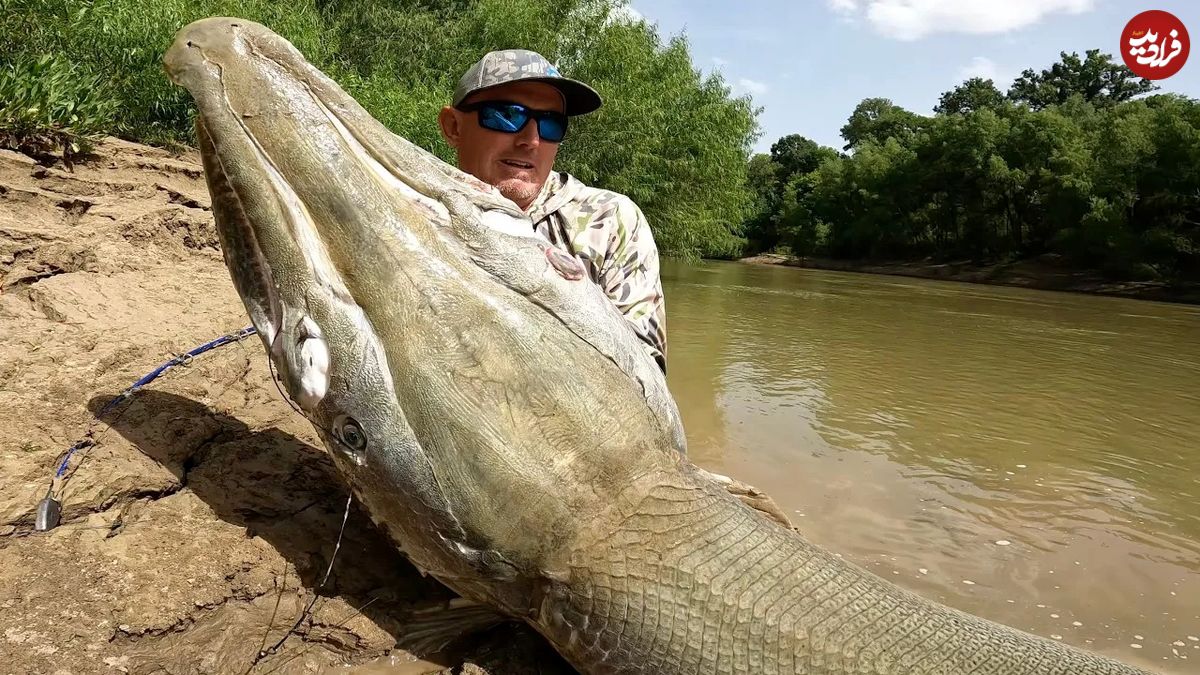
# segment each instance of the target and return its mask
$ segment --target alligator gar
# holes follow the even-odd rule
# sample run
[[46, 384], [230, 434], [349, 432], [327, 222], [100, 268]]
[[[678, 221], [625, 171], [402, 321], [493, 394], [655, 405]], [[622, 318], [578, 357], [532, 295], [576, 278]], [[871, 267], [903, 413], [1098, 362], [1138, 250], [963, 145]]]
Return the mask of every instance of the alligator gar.
[[1118, 662], [950, 608], [900, 588], [807, 541], [802, 535], [748, 507], [687, 460], [682, 425], [663, 376], [626, 323], [574, 259], [551, 248], [516, 207], [491, 188], [388, 130], [287, 41], [259, 24], [239, 19], [211, 18], [183, 27], [164, 58], [169, 77], [190, 92], [198, 109], [197, 136], [225, 262], [271, 362], [290, 397], [314, 425], [344, 479], [372, 517], [414, 564], [465, 597], [532, 626], [584, 673], [839, 673], [1110, 674], [1143, 672]]

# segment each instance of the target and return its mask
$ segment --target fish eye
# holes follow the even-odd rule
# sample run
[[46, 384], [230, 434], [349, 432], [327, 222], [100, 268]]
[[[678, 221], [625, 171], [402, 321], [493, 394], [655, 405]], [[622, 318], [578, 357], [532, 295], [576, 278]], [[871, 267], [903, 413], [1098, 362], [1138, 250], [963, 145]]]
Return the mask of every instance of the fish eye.
[[355, 451], [361, 451], [365, 449], [368, 441], [367, 437], [360, 424], [354, 419], [348, 416], [341, 416], [335, 423], [334, 433], [339, 437], [342, 442]]

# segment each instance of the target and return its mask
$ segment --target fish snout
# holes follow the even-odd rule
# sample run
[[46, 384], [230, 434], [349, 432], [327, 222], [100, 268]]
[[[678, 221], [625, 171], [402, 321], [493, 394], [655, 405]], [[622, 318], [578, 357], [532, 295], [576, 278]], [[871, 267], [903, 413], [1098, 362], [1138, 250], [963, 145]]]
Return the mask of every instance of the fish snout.
[[196, 75], [209, 79], [219, 78], [224, 68], [246, 62], [250, 51], [289, 51], [280, 37], [259, 23], [234, 17], [209, 17], [189, 23], [178, 31], [173, 42], [164, 55], [164, 65], [170, 79], [178, 85], [190, 88], [201, 83], [194, 81]]
[[187, 86], [190, 75], [207, 63], [218, 63], [221, 52], [228, 53], [234, 41], [234, 35], [243, 23], [235, 18], [221, 17], [211, 17], [192, 22], [178, 31], [172, 44], [164, 55], [164, 65], [170, 79], [177, 84]]

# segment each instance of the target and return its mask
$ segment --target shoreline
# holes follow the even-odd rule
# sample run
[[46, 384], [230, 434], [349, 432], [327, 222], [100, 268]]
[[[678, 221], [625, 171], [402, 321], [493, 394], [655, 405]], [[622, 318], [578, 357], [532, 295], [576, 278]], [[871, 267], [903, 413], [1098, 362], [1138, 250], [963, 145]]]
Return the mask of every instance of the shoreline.
[[1200, 305], [1200, 282], [1170, 284], [1162, 281], [1113, 281], [1105, 278], [1095, 271], [1069, 268], [1049, 257], [1035, 258], [1006, 263], [981, 264], [969, 262], [943, 262], [921, 261], [880, 263], [856, 260], [842, 260], [814, 257], [799, 257], [770, 253], [732, 259], [742, 264], [773, 265], [810, 269], [886, 275], [990, 285], [1011, 286], [1039, 290], [1058, 291], [1195, 305]]

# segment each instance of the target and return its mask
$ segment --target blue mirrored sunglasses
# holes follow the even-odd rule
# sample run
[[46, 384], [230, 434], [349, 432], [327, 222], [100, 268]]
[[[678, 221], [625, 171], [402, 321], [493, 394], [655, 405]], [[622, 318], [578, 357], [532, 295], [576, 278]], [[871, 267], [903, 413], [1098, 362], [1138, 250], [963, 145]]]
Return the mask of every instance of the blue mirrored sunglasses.
[[535, 110], [520, 104], [503, 101], [482, 101], [457, 107], [464, 112], [478, 111], [478, 121], [481, 127], [504, 133], [519, 133], [531, 119], [536, 119], [539, 137], [546, 142], [559, 143], [565, 137], [568, 125], [567, 115], [556, 111]]

